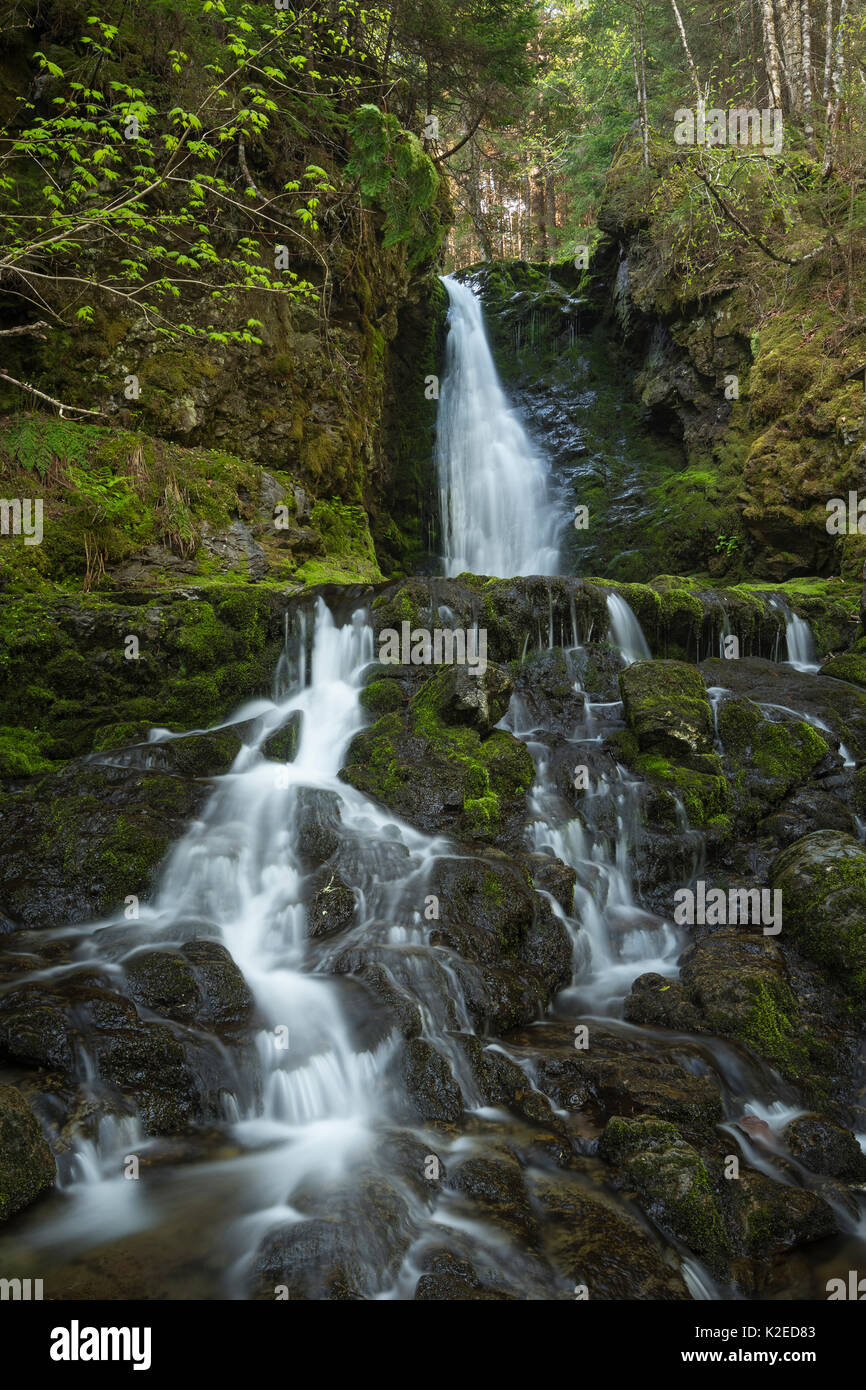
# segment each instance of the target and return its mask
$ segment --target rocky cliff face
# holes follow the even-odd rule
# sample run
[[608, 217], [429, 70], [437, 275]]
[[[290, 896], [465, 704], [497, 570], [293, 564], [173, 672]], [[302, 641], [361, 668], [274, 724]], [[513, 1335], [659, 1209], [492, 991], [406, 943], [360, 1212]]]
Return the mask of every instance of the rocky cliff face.
[[551, 458], [568, 495], [591, 510], [589, 530], [572, 537], [571, 552], [578, 570], [643, 581], [660, 572], [701, 573], [730, 582], [746, 575], [774, 581], [816, 574], [859, 580], [866, 554], [863, 536], [828, 534], [826, 502], [862, 485], [866, 463], [866, 404], [862, 376], [866, 345], [861, 320], [841, 313], [835, 265], [825, 259], [792, 268], [772, 261], [742, 237], [729, 237], [709, 269], [696, 270], [674, 255], [671, 210], [658, 172], [648, 185], [635, 150], [627, 143], [610, 170], [589, 269], [582, 272], [572, 264], [498, 264], [475, 271], [500, 371]]

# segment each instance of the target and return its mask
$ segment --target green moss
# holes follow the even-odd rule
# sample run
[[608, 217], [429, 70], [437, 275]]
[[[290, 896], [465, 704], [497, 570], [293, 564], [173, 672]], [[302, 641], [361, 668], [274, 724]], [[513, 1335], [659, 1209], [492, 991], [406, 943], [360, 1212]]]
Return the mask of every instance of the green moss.
[[23, 727], [0, 726], [0, 777], [15, 777], [30, 776], [49, 769], [54, 765], [45, 754], [45, 735]]
[[666, 1121], [641, 1116], [633, 1119], [614, 1117], [609, 1120], [602, 1137], [601, 1151], [604, 1156], [622, 1166], [654, 1216], [666, 1227], [718, 1269], [730, 1253], [731, 1245], [706, 1164], [696, 1150], [684, 1141], [676, 1127]]
[[638, 755], [633, 765], [643, 777], [669, 785], [681, 798], [691, 825], [700, 828], [714, 827], [718, 833], [728, 828], [728, 785], [721, 771], [721, 762], [717, 759], [713, 763], [713, 755], [707, 755], [710, 768], [718, 767], [718, 772], [711, 770], [702, 772], [675, 764], [657, 754]]
[[363, 708], [372, 714], [378, 716], [401, 708], [404, 702], [404, 696], [396, 681], [388, 679], [373, 681], [362, 690], [360, 696], [360, 702]]

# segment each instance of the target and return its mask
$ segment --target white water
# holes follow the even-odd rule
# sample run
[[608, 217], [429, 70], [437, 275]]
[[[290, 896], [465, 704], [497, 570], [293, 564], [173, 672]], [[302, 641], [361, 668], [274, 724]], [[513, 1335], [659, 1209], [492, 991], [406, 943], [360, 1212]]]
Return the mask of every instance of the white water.
[[610, 632], [612, 644], [617, 647], [623, 660], [628, 664], [651, 658], [650, 649], [637, 618], [630, 606], [619, 594], [609, 592], [606, 601], [610, 619]]
[[794, 613], [786, 599], [780, 596], [775, 596], [770, 600], [771, 606], [781, 610], [785, 621], [786, 651], [786, 662], [800, 672], [815, 674], [821, 669], [815, 642], [811, 628], [807, 621]]
[[448, 276], [443, 279], [450, 299], [449, 328], [437, 420], [435, 459], [439, 491], [445, 570], [450, 577], [465, 571], [500, 577], [556, 573], [558, 563], [558, 536], [564, 519], [549, 499], [548, 470], [504, 395], [486, 337], [480, 303], [471, 289]]
[[810, 626], [805, 620], [792, 613], [786, 616], [787, 661], [798, 671], [814, 673], [820, 669], [815, 642]]

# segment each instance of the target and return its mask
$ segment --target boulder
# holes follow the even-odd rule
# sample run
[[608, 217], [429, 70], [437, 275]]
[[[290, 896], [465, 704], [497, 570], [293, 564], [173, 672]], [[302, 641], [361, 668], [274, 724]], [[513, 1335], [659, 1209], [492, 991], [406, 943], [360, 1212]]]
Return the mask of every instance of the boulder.
[[24, 1096], [13, 1086], [0, 1084], [0, 1223], [30, 1204], [55, 1184], [56, 1164], [50, 1148], [44, 1137], [38, 1120]]

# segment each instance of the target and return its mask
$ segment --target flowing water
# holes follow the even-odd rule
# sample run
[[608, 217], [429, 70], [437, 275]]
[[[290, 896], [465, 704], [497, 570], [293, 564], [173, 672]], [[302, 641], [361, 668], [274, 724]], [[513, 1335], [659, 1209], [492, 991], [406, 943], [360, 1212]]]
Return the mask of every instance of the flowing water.
[[550, 502], [548, 468], [505, 398], [488, 343], [479, 300], [469, 287], [448, 276], [444, 281], [449, 296], [448, 333], [438, 415], [435, 461], [439, 489], [445, 571], [450, 577], [466, 571], [490, 576], [547, 575], [557, 572], [560, 536], [564, 518]]
[[[88, 1253], [137, 1249], [175, 1252], [160, 1268], [162, 1297], [271, 1296], [275, 1277], [267, 1251], [291, 1252], [298, 1233], [336, 1231], [355, 1262], [354, 1286], [366, 1299], [411, 1299], [427, 1254], [445, 1238], [457, 1242], [507, 1297], [570, 1298], [568, 1283], [445, 1186], [423, 1186], [418, 1171], [436, 1154], [448, 1167], [474, 1155], [500, 1154], [516, 1133], [514, 1116], [484, 1103], [462, 1044], [473, 1032], [471, 1011], [453, 954], [436, 937], [423, 911], [432, 872], [462, 852], [443, 838], [421, 834], [338, 779], [349, 742], [366, 721], [358, 695], [373, 657], [373, 630], [363, 607], [340, 625], [321, 599], [312, 613], [297, 611], [275, 674], [273, 699], [244, 706], [227, 723], [241, 731], [245, 746], [164, 864], [157, 890], [134, 924], [121, 916], [73, 929], [72, 968], [124, 973], [147, 948], [175, 949], [192, 940], [222, 941], [240, 968], [256, 1001], [257, 1035], [238, 1046], [201, 1039], [210, 1089], [211, 1134], [181, 1154], [169, 1141], [147, 1138], [139, 1116], [107, 1086], [92, 1055], [79, 1056], [79, 1095], [97, 1118], [66, 1148], [58, 1193], [18, 1220], [14, 1237], [0, 1237], [4, 1265], [28, 1270], [23, 1246], [69, 1291], [95, 1277]], [[578, 873], [571, 911], [549, 899], [573, 946], [573, 975], [544, 1018], [509, 1040], [483, 1036], [485, 1051], [517, 1065], [534, 1091], [542, 1055], [559, 1028], [584, 1023], [607, 1041], [714, 1079], [723, 1102], [722, 1130], [741, 1159], [780, 1182], [791, 1183], [791, 1164], [780, 1168], [775, 1140], [800, 1107], [797, 1095], [772, 1070], [729, 1042], [630, 1025], [622, 1014], [635, 977], [650, 972], [674, 980], [687, 937], [662, 903], [648, 908], [638, 885], [648, 836], [644, 784], [606, 752], [604, 740], [624, 726], [621, 702], [586, 698], [576, 677], [573, 690], [584, 701], [566, 739], [591, 772], [578, 816], [557, 787], [551, 737], [536, 727], [517, 693], [502, 723], [529, 746], [535, 767], [526, 848], [558, 858]], [[448, 571], [503, 575], [553, 572], [560, 517], [548, 498], [544, 465], [508, 406], [497, 381], [477, 300], [468, 288], [446, 279], [451, 306], [448, 356], [442, 390], [437, 451]], [[407, 1115], [397, 1064], [402, 1041], [393, 1017], [350, 977], [362, 959], [398, 983], [418, 1011], [421, 1037], [446, 1059], [463, 1095], [462, 1124], [434, 1132]], [[302, 847], [311, 805], [335, 815], [340, 826], [337, 864], [355, 899], [354, 925], [335, 941], [310, 939], [310, 898], [318, 882]], [[608, 595], [609, 641], [626, 665], [651, 655], [634, 613], [619, 595]], [[666, 1250], [694, 1299], [736, 1296], [675, 1241]], [[703, 869], [703, 839], [678, 808], [679, 883], [694, 882]], [[292, 720], [300, 723], [294, 761], [277, 763], [263, 752], [268, 739]], [[812, 669], [807, 636], [788, 615], [788, 657], [801, 670]], [[862, 1217], [855, 1204], [839, 1213], [845, 1239], [862, 1248]], [[588, 1153], [580, 1118], [562, 1112], [577, 1151]], [[138, 1182], [121, 1176], [130, 1153], [146, 1168]], [[569, 659], [583, 655], [575, 620]], [[710, 691], [715, 711], [726, 690]]]

